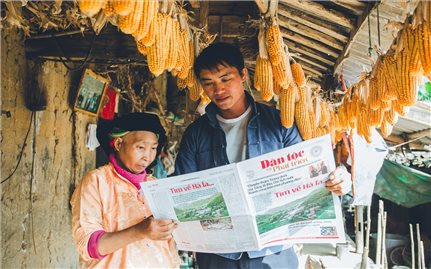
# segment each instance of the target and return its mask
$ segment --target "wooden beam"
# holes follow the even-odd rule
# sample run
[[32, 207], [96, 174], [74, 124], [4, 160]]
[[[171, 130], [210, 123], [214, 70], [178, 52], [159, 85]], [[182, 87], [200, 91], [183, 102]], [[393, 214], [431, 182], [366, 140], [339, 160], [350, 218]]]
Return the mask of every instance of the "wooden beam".
[[293, 54], [292, 56], [296, 61], [300, 60], [300, 62], [304, 62], [309, 64], [315, 68], [316, 68], [325, 72], [328, 72], [330, 69], [330, 67], [321, 65], [317, 63], [316, 62], [306, 58], [306, 57], [299, 55], [297, 55]]
[[358, 16], [361, 15], [364, 8], [366, 4], [365, 4], [362, 2], [353, 0], [331, 0], [331, 2], [348, 10], [352, 13]]
[[367, 20], [368, 16], [379, 3], [380, 2], [376, 1], [374, 2], [367, 2], [367, 7], [364, 11], [364, 12], [358, 20], [356, 25], [352, 30], [350, 33], [349, 41], [338, 58], [334, 66], [333, 74], [334, 72], [334, 74], [339, 72], [340, 63], [342, 63], [343, 59], [348, 55], [349, 51], [355, 40], [358, 34], [360, 29], [364, 26]]
[[319, 18], [327, 21], [334, 24], [342, 26], [348, 29], [353, 29], [353, 24], [351, 20], [345, 16], [340, 12], [327, 8], [317, 2], [306, 1], [292, 0], [280, 0], [280, 2], [286, 5]]
[[344, 47], [344, 44], [330, 36], [327, 35], [311, 28], [289, 19], [283, 16], [279, 16], [279, 24], [282, 28], [286, 28], [290, 30], [299, 34], [305, 35], [310, 38], [315, 40], [320, 41], [324, 40], [325, 44], [341, 51]]
[[[401, 136], [392, 134], [385, 138], [384, 138], [387, 143], [390, 144], [398, 145], [403, 143], [406, 142]], [[409, 147], [419, 149], [424, 149], [424, 145], [422, 143], [415, 141], [410, 143], [409, 142]], [[378, 132], [382, 135], [379, 129]]]
[[431, 128], [430, 128], [420, 131], [412, 133], [409, 133], [408, 136], [409, 140], [415, 139], [417, 138], [426, 136], [431, 137]]
[[299, 54], [307, 55], [307, 56], [320, 62], [329, 65], [333, 66], [335, 62], [328, 59], [330, 57], [323, 55], [323, 56], [318, 52], [309, 48], [304, 46], [300, 46], [299, 44], [292, 42], [286, 39], [284, 39], [284, 43], [288, 46], [289, 50], [289, 51], [293, 51]]
[[302, 66], [304, 70], [305, 71], [309, 73], [311, 73], [315, 76], [319, 78], [323, 77], [323, 73], [320, 72], [315, 70], [315, 69], [309, 66], [309, 65], [305, 63], [301, 63]]
[[280, 3], [278, 7], [278, 14], [283, 16], [316, 30], [341, 41], [346, 42], [348, 41], [348, 37], [340, 33], [340, 29], [335, 28], [337, 27], [332, 27], [326, 23], [326, 24], [319, 20], [302, 12], [294, 11], [296, 10], [287, 8], [284, 4]]
[[108, 29], [94, 38], [94, 33], [88, 33], [76, 35], [65, 35], [61, 36], [32, 39], [27, 39], [24, 43], [25, 45], [26, 57], [30, 58], [45, 57], [56, 57], [79, 59], [85, 59], [90, 49], [91, 49], [91, 53], [88, 58], [92, 60], [101, 60], [122, 61], [126, 60], [140, 62], [145, 61], [145, 56], [138, 52], [134, 38], [130, 35], [121, 34], [116, 28], [114, 33]]
[[308, 47], [311, 48], [321, 51], [321, 52], [331, 56], [337, 58], [339, 54], [338, 52], [325, 46], [323, 43], [316, 41], [313, 40], [298, 34], [284, 28], [281, 29], [282, 37], [283, 37], [292, 41], [293, 42], [299, 43]]

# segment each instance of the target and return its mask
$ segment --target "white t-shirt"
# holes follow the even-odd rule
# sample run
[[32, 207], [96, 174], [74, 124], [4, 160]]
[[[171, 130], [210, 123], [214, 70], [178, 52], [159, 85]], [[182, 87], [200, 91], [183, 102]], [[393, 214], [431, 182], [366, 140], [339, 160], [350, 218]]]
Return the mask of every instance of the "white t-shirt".
[[227, 145], [226, 146], [227, 155], [230, 163], [235, 163], [246, 159], [247, 147], [247, 125], [251, 116], [251, 106], [249, 106], [245, 112], [237, 118], [231, 119], [226, 119], [217, 114], [216, 117], [221, 127], [225, 131]]

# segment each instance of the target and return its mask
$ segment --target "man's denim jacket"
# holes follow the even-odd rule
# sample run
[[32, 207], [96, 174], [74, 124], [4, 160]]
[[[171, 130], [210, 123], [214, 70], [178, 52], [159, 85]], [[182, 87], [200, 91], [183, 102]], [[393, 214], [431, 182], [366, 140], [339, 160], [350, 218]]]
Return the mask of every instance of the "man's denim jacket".
[[[226, 149], [226, 137], [216, 118], [218, 109], [214, 103], [210, 103], [206, 108], [206, 114], [202, 116], [189, 125], [184, 134], [176, 160], [175, 167], [175, 174], [178, 175], [212, 168], [223, 165], [229, 164]], [[281, 124], [280, 113], [276, 109], [260, 103], [256, 103], [250, 95], [246, 92], [247, 99], [252, 108], [252, 115], [247, 128], [247, 158], [251, 158], [295, 144], [303, 141], [295, 124], [290, 128], [284, 128]], [[260, 257], [279, 252], [291, 246], [279, 246], [267, 247], [259, 251], [252, 251], [248, 252], [250, 258]], [[240, 259], [243, 253], [227, 253], [218, 255], [231, 259]]]

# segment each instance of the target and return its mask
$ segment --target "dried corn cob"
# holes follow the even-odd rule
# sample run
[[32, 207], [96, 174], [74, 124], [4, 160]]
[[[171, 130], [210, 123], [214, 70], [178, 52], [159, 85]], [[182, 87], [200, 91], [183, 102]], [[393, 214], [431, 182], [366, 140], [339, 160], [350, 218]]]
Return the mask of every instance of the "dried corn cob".
[[138, 28], [139, 27], [143, 11], [144, 2], [141, 0], [135, 0], [135, 5], [132, 11], [128, 15], [124, 16], [120, 16], [119, 21], [119, 27], [121, 31], [127, 34], [133, 34]]
[[306, 83], [306, 80], [304, 72], [301, 65], [298, 63], [296, 62], [290, 65], [293, 78], [298, 87], [304, 87]]
[[378, 95], [377, 80], [376, 78], [371, 78], [369, 81], [369, 96], [368, 101], [367, 101], [371, 109], [376, 110], [380, 108], [380, 100]]
[[267, 48], [270, 60], [273, 65], [277, 65], [284, 59], [283, 50], [284, 52], [283, 45], [281, 34], [279, 26], [277, 24], [273, 24], [268, 27], [266, 31], [266, 34]]
[[387, 137], [391, 134], [393, 126], [385, 120], [383, 120], [381, 126], [381, 128], [380, 129], [383, 136], [383, 137]]
[[323, 101], [324, 102], [320, 102], [320, 119], [319, 126], [322, 127], [327, 126], [329, 123], [329, 111], [327, 105], [327, 103]]
[[398, 120], [398, 116], [394, 109], [389, 109], [391, 110], [386, 111], [384, 115], [384, 120], [388, 123], [392, 125], [396, 125], [395, 124]]
[[402, 116], [405, 116], [408, 112], [408, 107], [405, 106], [399, 103], [398, 100], [394, 100], [392, 104], [392, 108], [393, 108], [395, 112]]
[[135, 5], [135, 2], [138, 0], [113, 0], [112, 2], [111, 0], [112, 7], [114, 11], [114, 13], [121, 16], [125, 16], [132, 12]]
[[103, 8], [105, 4], [105, 0], [79, 0], [78, 2], [80, 11], [84, 14], [89, 17], [93, 17], [95, 15]]
[[113, 14], [114, 14], [114, 10], [111, 2], [114, 0], [106, 0], [106, 3], [104, 8], [103, 11], [105, 15], [109, 16]]
[[158, 1], [150, 0], [144, 0], [142, 15], [139, 25], [137, 29], [133, 34], [133, 35], [137, 41], [144, 39], [143, 42], [146, 46], [150, 46], [154, 39], [154, 35], [150, 38], [152, 33], [150, 32], [151, 28], [151, 26], [157, 15], [158, 7]]
[[301, 99], [301, 96], [300, 99], [295, 105], [295, 121], [302, 138], [305, 140], [312, 138], [312, 134], [313, 132], [310, 124], [311, 124], [309, 119], [308, 106], [306, 103], [305, 98]]
[[190, 87], [188, 87], [189, 91], [189, 98], [194, 101], [200, 100], [198, 99], [200, 98], [202, 91], [203, 93], [203, 89], [200, 83], [196, 77], [195, 78], [194, 72], [190, 72], [192, 75], [193, 85]]
[[282, 90], [280, 94], [280, 105], [281, 121], [282, 125], [286, 128], [288, 128], [292, 127], [294, 120], [295, 107], [296, 89], [295, 87], [290, 87], [286, 90]]
[[263, 100], [268, 101], [272, 98], [274, 93], [273, 90], [274, 85], [273, 78], [272, 69], [270, 61], [266, 59], [262, 59], [258, 53], [256, 61], [256, 67], [254, 77], [254, 86], [260, 93]]
[[137, 41], [136, 44], [137, 44], [137, 48], [140, 53], [144, 55], [147, 55], [147, 52], [148, 48], [139, 41]]
[[171, 32], [168, 36], [168, 42], [165, 46], [169, 46], [168, 52], [166, 60], [166, 68], [170, 71], [176, 67], [177, 65], [179, 54], [179, 48], [178, 44], [180, 40], [180, 31], [179, 24], [178, 20], [169, 17], [170, 28]]
[[177, 77], [177, 85], [180, 90], [183, 89], [187, 88], [187, 81], [186, 79], [182, 79]]
[[[418, 42], [418, 49], [420, 57], [420, 60], [425, 74], [431, 74], [431, 23], [427, 23], [425, 22], [418, 26], [418, 27], [416, 31], [416, 38]], [[431, 21], [431, 19], [428, 20]]]

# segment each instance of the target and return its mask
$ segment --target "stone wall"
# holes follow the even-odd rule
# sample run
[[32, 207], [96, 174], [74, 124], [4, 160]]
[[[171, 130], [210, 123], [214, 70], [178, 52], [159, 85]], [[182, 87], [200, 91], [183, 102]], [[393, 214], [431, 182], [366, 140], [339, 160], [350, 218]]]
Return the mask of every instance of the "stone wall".
[[[1, 181], [11, 174], [17, 164], [27, 131], [30, 130], [20, 164], [13, 176], [1, 185], [1, 242], [2, 268], [71, 268], [78, 267], [78, 257], [71, 235], [71, 214], [69, 202], [73, 189], [86, 171], [95, 168], [95, 153], [88, 150], [85, 146], [85, 137], [87, 125], [95, 122], [96, 118], [79, 113], [74, 113], [71, 104], [82, 70], [72, 74], [59, 62], [37, 62], [25, 60], [24, 39], [20, 31], [13, 29], [2, 29], [1, 38], [1, 111], [10, 111], [10, 118], [2, 113], [1, 120]], [[33, 81], [37, 81], [38, 88], [47, 93], [47, 109], [35, 113], [32, 119], [32, 112], [26, 108], [24, 98], [26, 91], [37, 89]]]

